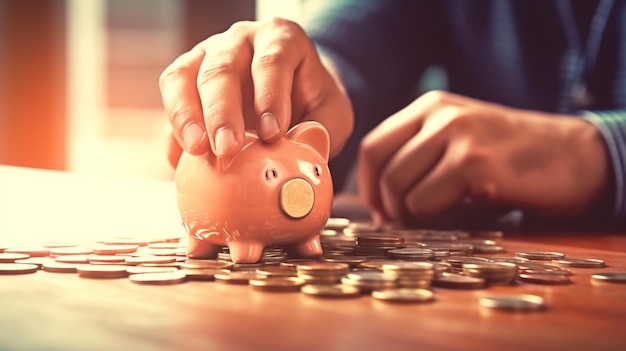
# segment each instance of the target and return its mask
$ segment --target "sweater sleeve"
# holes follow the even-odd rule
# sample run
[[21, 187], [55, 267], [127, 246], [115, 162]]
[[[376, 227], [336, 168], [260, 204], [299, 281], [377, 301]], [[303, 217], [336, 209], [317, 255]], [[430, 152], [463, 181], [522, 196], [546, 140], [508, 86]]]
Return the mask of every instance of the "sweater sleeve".
[[614, 192], [611, 218], [618, 224], [626, 224], [626, 109], [618, 109], [619, 110], [584, 111], [584, 118], [596, 126], [604, 138], [612, 166], [614, 179]]
[[363, 136], [387, 117], [406, 105], [415, 98], [416, 87], [423, 72], [435, 59], [437, 53], [431, 36], [435, 20], [432, 15], [435, 2], [418, 0], [389, 0], [385, 1], [367, 0], [350, 1], [346, 0], [325, 1], [311, 16], [303, 21], [303, 27], [315, 44], [321, 54], [331, 59], [339, 71], [351, 100], [356, 121], [354, 130], [344, 149], [330, 164], [336, 190], [341, 190], [345, 180], [356, 159], [359, 142]]

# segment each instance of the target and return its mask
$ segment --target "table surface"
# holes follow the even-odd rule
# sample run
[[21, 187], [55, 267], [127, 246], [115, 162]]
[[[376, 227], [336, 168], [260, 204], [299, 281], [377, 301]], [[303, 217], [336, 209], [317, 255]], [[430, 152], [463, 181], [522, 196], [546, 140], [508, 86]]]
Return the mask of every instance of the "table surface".
[[[253, 290], [249, 287], [207, 282], [195, 282], [166, 286], [137, 285], [126, 279], [101, 280], [83, 279], [76, 275], [41, 272], [23, 275], [0, 276], [0, 350], [385, 350], [554, 350], [626, 350], [626, 284], [593, 284], [589, 278], [592, 272], [626, 272], [626, 233], [548, 233], [537, 234], [506, 234], [501, 242], [510, 256], [517, 251], [559, 251], [570, 257], [601, 258], [609, 267], [602, 269], [573, 268], [572, 284], [560, 286], [522, 284], [474, 290], [453, 290], [433, 288], [435, 301], [421, 304], [393, 304], [362, 296], [352, 299], [320, 299], [297, 293], [270, 293]], [[181, 233], [173, 196], [173, 185], [168, 182], [89, 178], [65, 173], [0, 166], [0, 243], [24, 244], [68, 240], [90, 242], [103, 236], [131, 234], [135, 236]], [[544, 297], [548, 307], [544, 312], [516, 313], [485, 309], [477, 303], [483, 295], [528, 293]]]

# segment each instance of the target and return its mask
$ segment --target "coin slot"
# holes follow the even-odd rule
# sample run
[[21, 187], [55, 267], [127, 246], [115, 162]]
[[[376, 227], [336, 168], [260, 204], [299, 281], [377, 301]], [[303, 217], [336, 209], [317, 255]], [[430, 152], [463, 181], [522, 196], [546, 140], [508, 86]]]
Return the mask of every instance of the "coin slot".
[[321, 167], [319, 165], [315, 165], [314, 168], [314, 172], [317, 177], [320, 177], [322, 173]]

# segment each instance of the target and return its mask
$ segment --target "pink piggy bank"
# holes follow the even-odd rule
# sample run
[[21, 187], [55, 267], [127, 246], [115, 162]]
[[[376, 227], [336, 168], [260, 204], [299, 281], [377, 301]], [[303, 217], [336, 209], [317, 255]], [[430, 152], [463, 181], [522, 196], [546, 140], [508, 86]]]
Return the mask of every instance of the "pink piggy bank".
[[255, 134], [246, 131], [245, 144], [240, 153], [230, 159], [219, 159], [209, 153], [198, 157], [184, 152], [178, 164], [175, 179], [178, 206], [184, 227], [189, 234], [188, 255], [195, 258], [214, 258], [223, 246], [228, 246], [233, 261], [244, 263], [258, 262], [265, 246], [284, 246], [301, 256], [316, 256], [322, 254], [319, 235], [330, 215], [333, 193], [332, 182], [328, 166], [330, 144], [328, 131], [318, 122], [304, 122], [293, 127], [282, 139], [270, 144], [261, 142]]

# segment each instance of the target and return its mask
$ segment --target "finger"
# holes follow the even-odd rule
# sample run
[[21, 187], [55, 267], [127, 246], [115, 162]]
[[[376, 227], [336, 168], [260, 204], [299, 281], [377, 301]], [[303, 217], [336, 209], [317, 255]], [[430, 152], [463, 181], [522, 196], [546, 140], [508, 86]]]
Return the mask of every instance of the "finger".
[[228, 32], [213, 36], [197, 47], [205, 53], [205, 57], [200, 66], [197, 78], [197, 89], [200, 97], [204, 120], [211, 147], [214, 154], [220, 157], [232, 156], [241, 149], [244, 138], [245, 128], [242, 104], [242, 85], [249, 75], [249, 70], [252, 53], [251, 46], [244, 25], [234, 25]]
[[392, 220], [403, 220], [410, 216], [405, 203], [405, 197], [408, 191], [414, 186], [434, 167], [444, 154], [447, 140], [445, 130], [434, 123], [426, 122], [420, 132], [404, 144], [390, 159], [381, 173], [379, 184], [381, 201], [386, 214]]
[[294, 81], [294, 73], [304, 60], [310, 50], [308, 40], [302, 29], [295, 23], [282, 19], [275, 19], [265, 25], [264, 29], [258, 32], [253, 41], [254, 49], [254, 54], [251, 65], [251, 71], [254, 88], [254, 102], [256, 114], [259, 118], [258, 127], [258, 136], [265, 141], [273, 141], [283, 135], [289, 128], [292, 116], [291, 98]]
[[381, 174], [387, 163], [397, 151], [421, 129], [425, 118], [434, 110], [449, 103], [446, 100], [446, 93], [438, 92], [430, 92], [417, 99], [407, 107], [385, 120], [362, 140], [360, 150], [358, 164], [359, 168], [358, 177], [360, 191], [365, 203], [373, 209], [379, 211], [385, 211], [379, 188]]
[[159, 84], [164, 107], [169, 119], [173, 135], [181, 147], [188, 152], [197, 155], [205, 153], [209, 150], [209, 142], [206, 136], [204, 121], [200, 100], [197, 92], [196, 81], [197, 73], [205, 54], [201, 51], [193, 50], [180, 56], [169, 66], [165, 69], [160, 78]]
[[183, 150], [176, 139], [170, 129], [167, 133], [166, 140], [167, 154], [168, 160], [171, 166], [176, 169], [179, 160]]
[[424, 220], [431, 220], [436, 218], [447, 209], [463, 200], [468, 192], [469, 187], [469, 183], [466, 176], [467, 172], [463, 171], [458, 160], [460, 158], [454, 156], [454, 152], [449, 150], [442, 158], [440, 162], [413, 188], [408, 192], [405, 198], [405, 205], [407, 209], [414, 217]]

